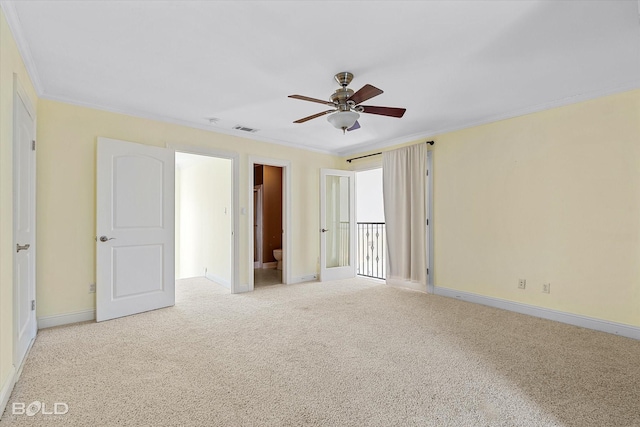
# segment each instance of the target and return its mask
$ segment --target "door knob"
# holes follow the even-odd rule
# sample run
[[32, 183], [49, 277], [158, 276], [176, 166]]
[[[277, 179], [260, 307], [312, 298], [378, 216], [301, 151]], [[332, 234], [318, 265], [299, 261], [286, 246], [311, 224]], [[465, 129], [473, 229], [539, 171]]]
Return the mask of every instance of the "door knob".
[[116, 238], [108, 238], [108, 237], [103, 235], [98, 239], [102, 242], [107, 242], [107, 241], [115, 239]]
[[28, 250], [30, 246], [30, 244], [20, 245], [21, 244], [16, 244], [16, 252], [20, 252], [22, 250]]
[[326, 232], [330, 230], [322, 228], [321, 231], [322, 232], [324, 232], [322, 233]]

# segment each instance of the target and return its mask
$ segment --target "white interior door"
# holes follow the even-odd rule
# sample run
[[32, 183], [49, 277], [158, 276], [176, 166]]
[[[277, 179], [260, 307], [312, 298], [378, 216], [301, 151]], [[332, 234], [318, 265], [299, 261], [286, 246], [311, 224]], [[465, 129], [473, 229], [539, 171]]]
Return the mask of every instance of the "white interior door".
[[97, 190], [96, 285], [96, 320], [101, 321], [174, 305], [175, 301], [175, 209], [175, 152], [168, 149], [103, 138], [99, 138], [97, 150]]
[[355, 277], [356, 272], [355, 205], [355, 172], [329, 169], [321, 169], [320, 184], [320, 232], [321, 236], [320, 277], [322, 281]]
[[14, 281], [15, 365], [18, 369], [23, 361], [27, 351], [36, 335], [37, 329], [35, 310], [35, 191], [35, 161], [35, 118], [27, 98], [18, 87], [16, 82], [16, 89], [14, 101], [14, 192], [13, 196], [14, 210]]

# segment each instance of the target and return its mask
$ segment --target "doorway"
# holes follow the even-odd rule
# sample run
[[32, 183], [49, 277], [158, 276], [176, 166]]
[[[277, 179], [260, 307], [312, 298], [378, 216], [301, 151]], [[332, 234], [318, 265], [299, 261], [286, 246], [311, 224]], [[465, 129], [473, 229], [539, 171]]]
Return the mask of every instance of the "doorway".
[[356, 250], [357, 262], [357, 275], [378, 279], [386, 280], [386, 255], [387, 251], [386, 244], [386, 226], [384, 212], [382, 167], [364, 170], [356, 171], [356, 208], [357, 246]]
[[191, 278], [203, 277], [224, 288], [231, 289], [233, 265], [232, 168], [232, 159], [176, 151], [175, 188], [175, 272], [176, 280]]
[[283, 172], [283, 167], [261, 164], [254, 164], [253, 170], [254, 202], [253, 216], [254, 220], [254, 287], [282, 284], [283, 254]]
[[[249, 194], [247, 218], [247, 226], [249, 231], [249, 257], [248, 286], [241, 291], [252, 291], [256, 285], [275, 284], [287, 284], [292, 282], [291, 275], [291, 257], [287, 254], [292, 254], [291, 237], [291, 200], [290, 161], [250, 156], [248, 166], [248, 186]], [[257, 269], [259, 261], [262, 266]], [[257, 242], [261, 237], [262, 243]], [[262, 231], [257, 234], [258, 228]]]

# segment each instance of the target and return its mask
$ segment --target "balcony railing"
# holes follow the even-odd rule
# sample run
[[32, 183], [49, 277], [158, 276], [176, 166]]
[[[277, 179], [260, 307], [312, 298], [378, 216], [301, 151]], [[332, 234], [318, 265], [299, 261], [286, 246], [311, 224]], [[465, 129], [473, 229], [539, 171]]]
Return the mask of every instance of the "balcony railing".
[[381, 222], [376, 223], [368, 222], [357, 222], [357, 274], [363, 276], [381, 279], [386, 279], [385, 263], [386, 245], [385, 223]]

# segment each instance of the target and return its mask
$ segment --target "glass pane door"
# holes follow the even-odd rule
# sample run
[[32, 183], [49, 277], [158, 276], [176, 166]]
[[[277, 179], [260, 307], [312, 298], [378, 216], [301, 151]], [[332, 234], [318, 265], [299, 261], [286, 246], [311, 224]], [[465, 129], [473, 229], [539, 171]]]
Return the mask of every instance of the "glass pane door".
[[355, 177], [354, 172], [322, 169], [321, 175], [321, 280], [330, 280], [355, 276], [354, 254], [355, 250], [354, 246], [355, 242], [354, 236], [355, 224], [354, 201]]
[[349, 222], [350, 212], [349, 200], [350, 192], [350, 177], [343, 176], [327, 175], [326, 178], [326, 224], [328, 228], [327, 234], [326, 255], [326, 265], [328, 268], [348, 266], [350, 261], [349, 257], [350, 247], [350, 226]]

